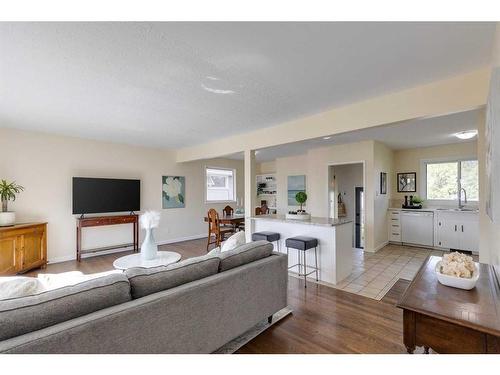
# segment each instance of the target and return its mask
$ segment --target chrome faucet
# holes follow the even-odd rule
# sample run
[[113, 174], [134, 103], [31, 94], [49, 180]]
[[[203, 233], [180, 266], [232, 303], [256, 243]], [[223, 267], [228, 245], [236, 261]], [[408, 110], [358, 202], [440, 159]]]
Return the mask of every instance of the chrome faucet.
[[[460, 188], [458, 196], [458, 208], [461, 209], [467, 204], [467, 194], [466, 190], [462, 187], [463, 188]], [[462, 204], [462, 198], [461, 200], [462, 194], [462, 190], [464, 194], [464, 203], [466, 204]]]

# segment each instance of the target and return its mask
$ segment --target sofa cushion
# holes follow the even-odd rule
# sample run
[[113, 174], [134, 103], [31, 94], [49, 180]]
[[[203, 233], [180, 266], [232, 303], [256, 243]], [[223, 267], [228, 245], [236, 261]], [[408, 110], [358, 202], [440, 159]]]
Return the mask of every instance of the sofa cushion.
[[216, 256], [205, 256], [190, 258], [183, 261], [166, 266], [147, 268], [136, 267], [125, 270], [125, 273], [129, 279], [131, 287], [132, 298], [136, 299], [148, 295], [207, 277], [218, 273], [220, 259]]
[[113, 274], [72, 285], [24, 297], [7, 299], [0, 301], [0, 341], [34, 331], [82, 316], [90, 313], [99, 310], [131, 300], [129, 283], [127, 277], [122, 274]]
[[266, 241], [257, 241], [242, 245], [233, 250], [220, 253], [218, 256], [221, 260], [219, 268], [219, 273], [257, 260], [263, 258], [270, 256], [273, 250], [273, 245]]

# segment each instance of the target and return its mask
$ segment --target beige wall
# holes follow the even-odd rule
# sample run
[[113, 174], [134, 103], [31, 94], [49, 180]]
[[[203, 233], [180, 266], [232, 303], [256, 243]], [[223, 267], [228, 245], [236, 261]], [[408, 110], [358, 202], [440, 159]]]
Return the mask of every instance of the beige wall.
[[[373, 181], [375, 193], [374, 202], [374, 220], [374, 237], [375, 249], [379, 249], [388, 242], [388, 237], [387, 220], [388, 210], [392, 198], [391, 187], [395, 180], [394, 177], [394, 152], [385, 145], [379, 142], [374, 142], [374, 172]], [[380, 176], [381, 172], [387, 173], [387, 194], [381, 194], [380, 189]]]
[[[275, 165], [276, 169], [277, 189], [277, 208], [278, 214], [286, 214], [289, 208], [292, 209], [297, 209], [298, 206], [288, 206], [287, 197], [287, 177], [293, 175], [306, 175], [306, 191], [309, 195], [309, 186], [315, 183], [308, 178], [307, 161], [307, 156], [304, 155], [281, 158], [276, 159]], [[309, 210], [309, 197], [305, 205], [307, 210]]]
[[452, 158], [473, 157], [477, 157], [478, 153], [477, 146], [477, 141], [452, 144], [430, 147], [399, 150], [394, 151], [394, 173], [392, 177], [392, 192], [394, 201], [393, 204], [398, 205], [404, 200], [404, 196], [410, 193], [398, 193], [397, 188], [396, 173], [417, 172], [417, 192], [412, 194], [422, 196], [423, 194], [421, 187], [422, 176], [421, 165], [421, 160], [430, 159]]
[[[220, 159], [179, 164], [175, 162], [175, 154], [170, 151], [130, 146], [6, 129], [0, 129], [0, 178], [14, 180], [26, 188], [15, 202], [10, 202], [10, 208], [16, 212], [20, 222], [35, 221], [48, 221], [48, 261], [60, 261], [75, 258], [75, 218], [72, 214], [71, 188], [72, 176], [81, 176], [125, 178], [136, 178], [141, 180], [141, 208], [160, 210], [162, 215], [160, 227], [155, 231], [156, 241], [163, 242], [191, 238], [206, 234], [207, 229], [202, 217], [211, 206], [221, 210], [224, 205], [205, 205], [204, 176], [204, 165], [235, 168], [237, 175], [237, 197], [244, 197], [243, 161]], [[161, 175], [180, 175], [186, 177], [186, 208], [161, 210]], [[116, 226], [84, 230], [83, 246], [88, 248], [127, 242], [131, 236], [131, 230], [125, 226]]]
[[269, 162], [265, 162], [257, 163], [256, 172], [258, 174], [276, 173], [276, 162], [274, 161], [267, 161]]

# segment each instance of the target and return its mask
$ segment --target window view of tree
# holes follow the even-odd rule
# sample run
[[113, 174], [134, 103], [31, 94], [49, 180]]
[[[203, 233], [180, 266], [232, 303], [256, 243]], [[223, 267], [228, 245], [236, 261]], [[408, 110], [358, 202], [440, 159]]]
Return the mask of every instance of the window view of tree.
[[461, 162], [461, 186], [466, 190], [467, 194], [467, 199], [471, 201], [478, 201], [479, 197], [478, 184], [478, 160], [472, 160], [470, 161], [465, 161]]
[[453, 162], [449, 163], [432, 163], [427, 164], [427, 199], [444, 200], [453, 200], [457, 199], [457, 193], [458, 167], [457, 162]]
[[426, 191], [428, 200], [458, 200], [459, 179], [460, 177], [461, 185], [467, 192], [467, 199], [470, 201], [478, 201], [478, 164], [477, 160], [472, 160], [468, 161], [460, 161], [448, 162], [426, 163]]

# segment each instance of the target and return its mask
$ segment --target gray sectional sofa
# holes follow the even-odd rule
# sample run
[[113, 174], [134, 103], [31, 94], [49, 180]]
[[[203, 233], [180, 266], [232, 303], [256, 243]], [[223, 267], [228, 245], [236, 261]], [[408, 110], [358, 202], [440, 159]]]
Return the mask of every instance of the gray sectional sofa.
[[260, 322], [287, 306], [287, 259], [285, 255], [272, 252], [273, 246], [263, 240], [241, 246], [237, 249], [219, 254], [189, 259], [169, 266], [150, 269], [132, 268], [123, 273], [112, 274], [75, 285], [49, 291], [31, 296], [0, 301], [0, 353], [211, 353], [245, 332]]

